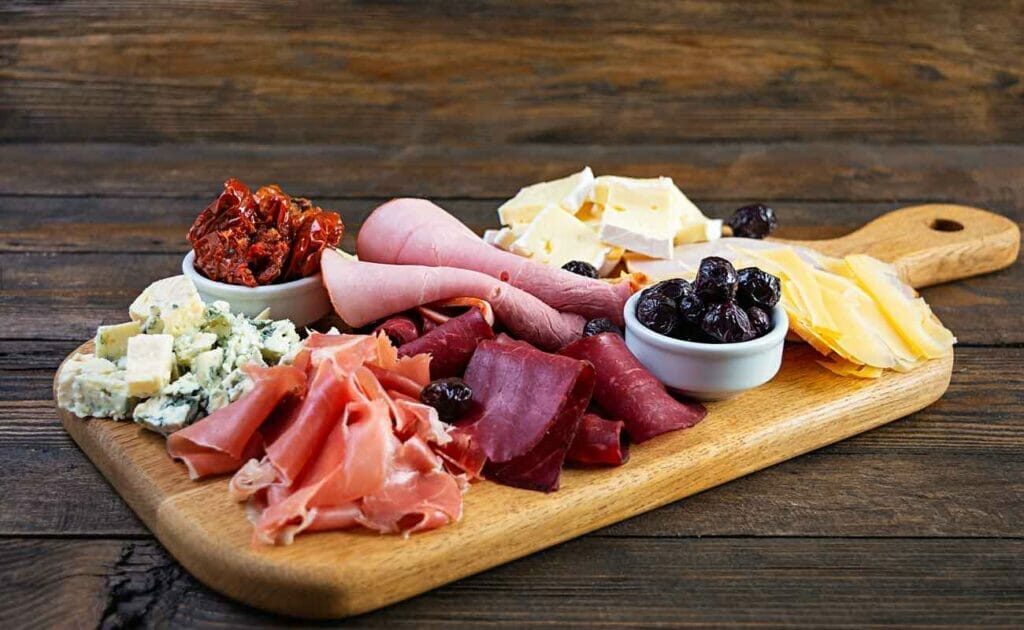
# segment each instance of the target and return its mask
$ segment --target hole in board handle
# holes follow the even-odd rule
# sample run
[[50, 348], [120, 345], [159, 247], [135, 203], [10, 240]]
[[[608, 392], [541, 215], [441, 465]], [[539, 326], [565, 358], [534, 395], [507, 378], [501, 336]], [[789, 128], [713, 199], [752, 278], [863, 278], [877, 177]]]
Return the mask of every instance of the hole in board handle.
[[960, 222], [953, 220], [939, 218], [934, 220], [929, 224], [929, 228], [936, 231], [945, 232], [954, 232], [961, 231], [965, 228]]

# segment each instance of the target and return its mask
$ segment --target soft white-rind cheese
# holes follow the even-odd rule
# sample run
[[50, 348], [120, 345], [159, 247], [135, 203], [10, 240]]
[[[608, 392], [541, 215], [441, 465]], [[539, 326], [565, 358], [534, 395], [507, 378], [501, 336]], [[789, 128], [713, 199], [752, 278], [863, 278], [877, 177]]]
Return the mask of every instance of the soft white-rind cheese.
[[536, 184], [522, 188], [515, 196], [500, 206], [498, 210], [499, 219], [502, 225], [523, 224], [531, 222], [544, 208], [550, 205], [558, 205], [571, 213], [575, 213], [588, 197], [595, 180], [593, 173], [589, 167], [585, 167], [582, 171], [560, 179]]
[[612, 248], [601, 242], [593, 230], [574, 216], [557, 205], [549, 205], [536, 216], [510, 248], [515, 253], [530, 257], [534, 260], [551, 266], [560, 267], [570, 261], [577, 260], [586, 262], [600, 270]]

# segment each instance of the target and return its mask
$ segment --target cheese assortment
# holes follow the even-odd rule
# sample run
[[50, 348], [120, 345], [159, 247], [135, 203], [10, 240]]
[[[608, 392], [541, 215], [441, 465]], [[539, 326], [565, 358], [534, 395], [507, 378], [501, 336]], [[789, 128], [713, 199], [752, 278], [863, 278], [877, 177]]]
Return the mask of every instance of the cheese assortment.
[[129, 312], [132, 321], [98, 328], [95, 340], [95, 354], [75, 354], [61, 372], [58, 384], [58, 404], [81, 417], [103, 417], [121, 420], [131, 418], [148, 429], [167, 434], [179, 429], [239, 398], [252, 387], [252, 382], [241, 368], [249, 363], [264, 366], [286, 362], [299, 345], [299, 334], [289, 320], [270, 320], [266, 311], [254, 318], [232, 313], [227, 302], [203, 303], [191, 282], [182, 275], [153, 282], [131, 305]]
[[722, 235], [722, 221], [707, 218], [668, 177], [643, 179], [614, 176], [595, 176], [589, 167], [568, 177], [525, 187], [514, 197], [500, 206], [497, 212], [503, 227], [484, 232], [484, 240], [492, 245], [552, 266], [560, 267], [572, 260], [587, 262], [605, 276], [611, 274], [624, 255], [634, 254], [654, 258], [672, 259], [678, 244], [716, 240]]

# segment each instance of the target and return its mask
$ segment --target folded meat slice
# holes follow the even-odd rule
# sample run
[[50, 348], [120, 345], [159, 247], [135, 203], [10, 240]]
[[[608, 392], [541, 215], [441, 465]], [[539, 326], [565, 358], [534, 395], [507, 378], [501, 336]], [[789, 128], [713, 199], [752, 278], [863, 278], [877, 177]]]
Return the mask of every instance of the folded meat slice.
[[582, 418], [578, 429], [566, 457], [568, 462], [591, 465], [607, 465], [616, 466], [624, 464], [628, 459], [629, 453], [622, 434], [624, 422], [616, 420], [607, 420], [593, 413], [585, 413]]
[[482, 273], [456, 268], [381, 264], [346, 259], [333, 250], [325, 250], [321, 260], [322, 278], [337, 314], [350, 325], [358, 327], [382, 318], [423, 305], [457, 297], [474, 297], [489, 301], [497, 318], [516, 336], [545, 349], [555, 350], [581, 337], [585, 320], [579, 315], [559, 312], [532, 295]]
[[605, 317], [622, 326], [624, 304], [635, 288], [628, 281], [612, 284], [602, 280], [588, 278], [546, 265], [496, 248], [486, 243], [452, 215], [428, 200], [407, 198], [389, 201], [373, 211], [363, 224], [358, 234], [357, 249], [360, 260], [380, 263], [462, 268], [484, 273], [532, 294], [557, 310], [576, 313], [588, 319]]
[[487, 458], [488, 464], [484, 470], [487, 477], [508, 485], [551, 492], [558, 488], [561, 468], [582, 414], [589, 403], [594, 385], [594, 369], [588, 363], [544, 352], [521, 342], [511, 342], [503, 338], [481, 342], [467, 368], [464, 379], [474, 392], [474, 401], [480, 405], [480, 415], [471, 425], [460, 427]]
[[408, 343], [416, 339], [420, 334], [420, 328], [416, 321], [407, 315], [396, 315], [388, 319], [375, 327], [374, 333], [382, 331], [398, 346]]
[[167, 440], [167, 448], [171, 457], [182, 460], [188, 469], [190, 478], [194, 479], [236, 471], [248, 457], [258, 456], [262, 439], [258, 432], [261, 425], [282, 401], [290, 396], [302, 396], [306, 387], [306, 374], [300, 369], [290, 366], [262, 367], [249, 365], [242, 368], [254, 382], [253, 390], [192, 425], [170, 435]]
[[456, 317], [452, 318], [416, 339], [399, 347], [398, 351], [401, 356], [411, 356], [421, 354], [431, 355], [430, 374], [432, 379], [459, 376], [468, 364], [480, 341], [493, 338], [494, 332], [479, 309], [474, 308]]
[[666, 432], [693, 426], [707, 415], [706, 409], [697, 402], [683, 403], [672, 397], [665, 388], [636, 358], [627, 347], [622, 337], [614, 333], [603, 333], [582, 339], [562, 349], [560, 354], [590, 362], [596, 370], [596, 384], [594, 390], [594, 397], [598, 404], [613, 417], [621, 419], [631, 440], [639, 443]]

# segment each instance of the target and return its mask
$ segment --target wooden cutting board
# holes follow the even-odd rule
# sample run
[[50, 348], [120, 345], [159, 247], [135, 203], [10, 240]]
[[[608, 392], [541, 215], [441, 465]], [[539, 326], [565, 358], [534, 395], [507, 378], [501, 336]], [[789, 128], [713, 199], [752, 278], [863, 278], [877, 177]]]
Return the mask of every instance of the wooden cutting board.
[[[949, 384], [954, 358], [933, 361], [909, 374], [888, 373], [876, 381], [837, 377], [814, 363], [818, 355], [804, 344], [788, 345], [781, 371], [771, 383], [727, 401], [709, 403], [709, 417], [693, 429], [665, 435], [633, 448], [630, 461], [620, 469], [566, 469], [560, 491], [547, 495], [484, 482], [474, 485], [465, 497], [464, 519], [458, 524], [405, 539], [360, 531], [302, 535], [289, 547], [253, 547], [243, 506], [229, 500], [226, 478], [194, 483], [166, 454], [163, 438], [130, 423], [81, 419], [58, 409], [66, 430], [169, 551], [204, 584], [231, 597], [270, 611], [310, 618], [344, 617], [378, 608], [663, 505], [905, 416], [939, 399]], [[918, 287], [989, 272], [1014, 263], [1019, 247], [1019, 230], [1013, 222], [990, 213], [962, 206], [930, 205], [897, 210], [840, 239], [799, 243], [835, 255], [861, 251], [895, 263], [903, 275]], [[90, 341], [78, 351], [92, 351]]]

